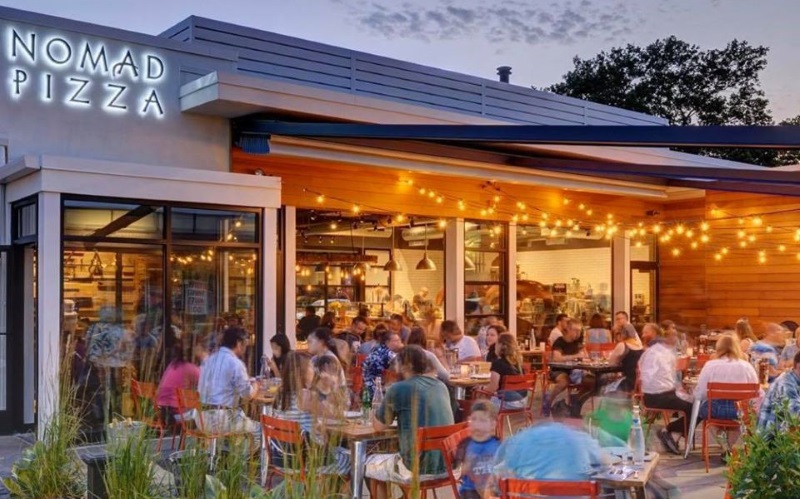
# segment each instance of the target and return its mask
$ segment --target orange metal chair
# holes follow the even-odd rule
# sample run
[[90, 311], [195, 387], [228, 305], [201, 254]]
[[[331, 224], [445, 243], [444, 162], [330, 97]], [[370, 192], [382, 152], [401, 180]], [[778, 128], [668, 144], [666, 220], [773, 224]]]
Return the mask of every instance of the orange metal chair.
[[[285, 420], [269, 416], [261, 415], [262, 436], [268, 450], [270, 447], [270, 441], [276, 441], [284, 450], [284, 459], [289, 458], [290, 463], [283, 462], [284, 466], [276, 466], [272, 461], [268, 459], [267, 473], [265, 487], [270, 488], [272, 478], [276, 475], [283, 477], [290, 475], [299, 475], [300, 482], [305, 479], [306, 469], [304, 459], [302, 431], [299, 422]], [[293, 449], [295, 452], [287, 452], [287, 449]]]
[[[482, 395], [485, 396], [497, 396], [501, 402], [497, 420], [497, 426], [496, 430], [498, 438], [503, 439], [505, 435], [505, 423], [508, 422], [508, 428], [511, 430], [510, 420], [507, 418], [516, 414], [523, 414], [527, 423], [530, 425], [534, 423], [534, 414], [533, 409], [535, 390], [537, 382], [537, 374], [529, 373], [531, 374], [513, 375], [509, 375], [503, 376], [499, 392], [498, 394], [492, 394], [483, 390], [477, 389], [473, 391], [474, 396]], [[525, 407], [508, 407], [505, 403], [504, 393], [502, 393], [508, 391], [523, 391], [527, 392], [527, 398]]]
[[[137, 419], [145, 423], [148, 427], [158, 431], [159, 437], [156, 452], [160, 452], [162, 445], [165, 428], [166, 426], [161, 416], [161, 410], [157, 403], [157, 387], [155, 383], [147, 382], [141, 382], [131, 378], [131, 393], [133, 400], [135, 414]], [[173, 433], [172, 445], [174, 448], [174, 442], [175, 436]]]
[[[760, 388], [758, 383], [727, 383], [709, 382], [707, 388], [708, 410], [710, 414], [713, 400], [732, 400], [738, 405], [742, 412], [743, 417], [747, 422], [750, 411], [750, 406], [749, 401], [759, 397]], [[702, 427], [702, 451], [707, 474], [709, 469], [708, 429], [714, 427], [725, 430], [729, 429], [736, 430], [740, 428], [741, 421], [739, 419], [735, 420], [728, 420], [712, 418], [709, 413], [709, 417], [703, 420]]]
[[[228, 437], [240, 436], [245, 433], [239, 432], [217, 432], [209, 430], [205, 424], [203, 416], [203, 410], [198, 390], [189, 389], [176, 389], [177, 393], [178, 407], [179, 413], [183, 415], [192, 410], [196, 412], [197, 416], [195, 420], [196, 425], [188, 424], [184, 421], [181, 426], [182, 430], [179, 442], [179, 448], [184, 449], [186, 436], [190, 436], [196, 438], [201, 441], [206, 441], [211, 443], [212, 449], [211, 453], [215, 454], [216, 440]], [[253, 448], [253, 438], [249, 433], [244, 435], [250, 440], [251, 448]]]
[[697, 372], [700, 372], [705, 364], [705, 363], [709, 361], [712, 355], [705, 353], [701, 354], [697, 354], [696, 359], [695, 368]]
[[[448, 446], [454, 449], [452, 440], [446, 444], [447, 439], [463, 431], [468, 429], [468, 423], [464, 422], [451, 425], [418, 428], [416, 438], [416, 449], [419, 455], [427, 451], [438, 451], [443, 454], [446, 470], [446, 476], [419, 482], [419, 497], [426, 497], [429, 490], [433, 491], [434, 498], [437, 498], [436, 489], [448, 486], [452, 488], [454, 497], [458, 497], [458, 480], [455, 476], [452, 464], [453, 455], [448, 453]], [[405, 497], [410, 497], [412, 483], [396, 483], [403, 491]], [[372, 480], [370, 484], [370, 497], [377, 497], [377, 480]]]
[[600, 487], [598, 483], [594, 481], [562, 481], [540, 480], [532, 480], [506, 478], [499, 480], [499, 485], [501, 494], [500, 499], [518, 499], [532, 497], [571, 497], [578, 496], [587, 497], [591, 499], [598, 499], [600, 492]]

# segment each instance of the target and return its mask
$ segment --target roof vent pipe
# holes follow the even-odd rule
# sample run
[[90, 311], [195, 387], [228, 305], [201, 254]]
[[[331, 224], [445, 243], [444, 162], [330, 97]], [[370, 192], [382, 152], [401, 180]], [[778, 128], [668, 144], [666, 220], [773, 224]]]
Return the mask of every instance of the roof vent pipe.
[[497, 73], [499, 77], [499, 81], [503, 83], [510, 83], [510, 77], [512, 70], [512, 66], [501, 66], [497, 68]]

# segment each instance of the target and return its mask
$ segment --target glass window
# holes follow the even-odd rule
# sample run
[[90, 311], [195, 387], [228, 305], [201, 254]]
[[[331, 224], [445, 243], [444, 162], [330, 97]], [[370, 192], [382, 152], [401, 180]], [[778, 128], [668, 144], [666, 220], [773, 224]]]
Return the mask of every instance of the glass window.
[[257, 217], [255, 213], [222, 210], [182, 208], [172, 208], [171, 231], [174, 239], [224, 242], [233, 243], [257, 242]]
[[171, 322], [181, 333], [181, 339], [185, 346], [194, 348], [198, 344], [210, 350], [214, 350], [219, 347], [222, 333], [226, 327], [239, 326], [249, 333], [251, 338], [244, 360], [252, 374], [256, 365], [256, 321], [257, 291], [256, 268], [257, 256], [254, 250], [231, 250], [196, 247], [175, 248], [170, 255], [172, 291], [171, 303], [172, 313]]
[[488, 316], [499, 316], [505, 324], [506, 309], [505, 304], [507, 291], [507, 241], [506, 226], [492, 223], [466, 221], [465, 226], [464, 257], [465, 277], [465, 328], [468, 333], [475, 334], [480, 329], [483, 319]]
[[173, 329], [164, 334], [165, 304], [163, 298], [163, 249], [159, 246], [114, 245], [110, 244], [92, 245], [81, 243], [65, 242], [63, 257], [63, 304], [62, 345], [66, 351], [63, 358], [71, 358], [72, 379], [78, 384], [78, 392], [85, 401], [87, 417], [85, 421], [90, 432], [102, 432], [103, 421], [109, 417], [125, 414], [129, 409], [125, 402], [125, 378], [132, 376], [139, 380], [157, 382], [163, 369], [163, 351], [172, 347], [177, 337]]
[[604, 315], [606, 319], [610, 319], [611, 295], [611, 243], [602, 234], [590, 231], [562, 231], [554, 237], [549, 229], [536, 226], [517, 226], [517, 302], [518, 318], [527, 322], [524, 326], [528, 330], [535, 329], [538, 334], [544, 334], [543, 329], [548, 330], [554, 323], [555, 316], [559, 313], [565, 313], [588, 324], [590, 318], [596, 312]]
[[147, 239], [163, 239], [164, 207], [148, 205], [77, 200], [66, 200], [64, 204], [64, 235], [69, 236], [75, 236], [97, 238], [117, 237], [122, 238]]

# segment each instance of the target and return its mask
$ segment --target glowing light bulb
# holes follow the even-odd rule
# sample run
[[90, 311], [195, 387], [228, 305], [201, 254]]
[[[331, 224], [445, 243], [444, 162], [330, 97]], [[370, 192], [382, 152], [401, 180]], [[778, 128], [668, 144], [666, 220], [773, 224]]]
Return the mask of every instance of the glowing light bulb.
[[682, 251], [678, 248], [673, 248], [672, 250], [672, 254], [675, 258], [676, 257], [680, 256], [681, 252]]
[[495, 203], [500, 202], [501, 198], [499, 195], [495, 195], [493, 198], [493, 199]]
[[684, 233], [685, 231], [685, 227], [682, 225], [678, 225], [675, 230], [679, 235]]
[[772, 233], [773, 229], [774, 228], [770, 225], [768, 225], [765, 229], [767, 233]]
[[701, 242], [704, 243], [708, 243], [710, 239], [708, 235], [707, 234], [703, 234], [700, 239]]
[[720, 253], [716, 253], [714, 254], [714, 258], [716, 261], [720, 261], [722, 259], [722, 255]]
[[763, 223], [763, 221], [761, 217], [755, 217], [753, 220], [753, 224], [756, 226], [761, 226]]
[[325, 199], [324, 195], [319, 194], [316, 198], [317, 203], [322, 204], [323, 204]]
[[432, 199], [433, 198], [437, 195], [436, 194], [433, 190], [429, 190], [431, 191], [428, 191], [428, 197]]
[[642, 241], [636, 241], [635, 246], [638, 247], [642, 247]]
[[592, 209], [588, 209], [587, 211], [586, 209], [586, 213], [588, 216], [592, 216], [593, 212], [593, 210]]
[[360, 209], [359, 205], [355, 204], [352, 208], [353, 213], [357, 213], [356, 214], [360, 213], [361, 209]]
[[529, 220], [529, 216], [527, 213], [522, 215], [522, 219], [523, 221], [527, 221]]
[[567, 205], [571, 202], [570, 201], [568, 198], [564, 198], [563, 200], [563, 204], [566, 205]]
[[336, 222], [331, 222], [330, 225], [330, 229], [332, 230], [336, 230], [338, 226]]
[[778, 250], [781, 252], [785, 252], [786, 250], [786, 246], [782, 244], [778, 246]]
[[727, 255], [729, 253], [729, 249], [727, 247], [723, 247], [721, 250], [721, 252], [723, 255]]
[[747, 241], [751, 243], [756, 241], [756, 236], [751, 234], [751, 235], [748, 236]]
[[418, 192], [419, 192], [420, 195], [424, 195], [426, 194], [426, 190], [423, 186], [422, 188], [420, 188]]
[[585, 205], [582, 203], [580, 203], [578, 207], [578, 208], [580, 211], [584, 211], [585, 209]]
[[738, 224], [740, 225], [744, 225], [745, 222], [744, 218], [739, 218], [738, 220]]
[[690, 246], [691, 246], [692, 249], [697, 249], [698, 247], [698, 243], [697, 241], [693, 241]]
[[739, 246], [742, 248], [748, 247], [747, 246], [747, 242], [743, 240], [739, 242]]
[[737, 237], [740, 239], [742, 239], [746, 237], [746, 232], [743, 230], [739, 230], [737, 233]]
[[700, 227], [702, 231], [708, 231], [709, 229], [709, 224], [705, 221], [701, 223]]
[[395, 218], [396, 221], [398, 222], [402, 222], [405, 220], [405, 216], [402, 214], [397, 214]]
[[445, 199], [441, 196], [438, 196], [436, 199], [436, 203], [438, 204], [442, 204], [444, 200]]
[[438, 222], [439, 229], [440, 228], [445, 228], [447, 224], [446, 220], [443, 219]]
[[657, 224], [653, 226], [652, 231], [655, 235], [656, 234], [660, 233], [662, 229], [660, 225], [658, 224]]

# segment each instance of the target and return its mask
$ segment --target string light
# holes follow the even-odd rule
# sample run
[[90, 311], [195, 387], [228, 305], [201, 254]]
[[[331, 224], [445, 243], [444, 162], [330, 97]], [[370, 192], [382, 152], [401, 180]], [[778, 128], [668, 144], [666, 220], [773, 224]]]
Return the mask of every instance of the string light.
[[325, 196], [321, 194], [316, 197], [317, 204], [323, 204], [325, 200]]
[[678, 247], [672, 249], [672, 254], [675, 258], [676, 257], [680, 256], [681, 252], [681, 251]]
[[703, 231], [708, 231], [710, 227], [708, 223], [705, 221], [703, 221], [700, 226], [702, 232]]
[[781, 252], [785, 252], [786, 250], [786, 246], [782, 244], [778, 246], [778, 250]]
[[715, 253], [714, 255], [714, 259], [717, 261], [721, 261], [722, 259], [722, 255], [719, 253]]
[[756, 216], [753, 220], [753, 224], [758, 227], [762, 225], [763, 221], [761, 218], [761, 217]]

